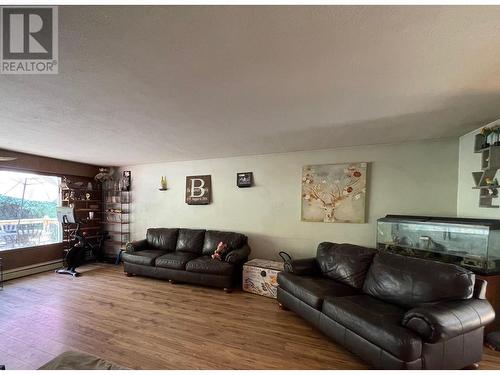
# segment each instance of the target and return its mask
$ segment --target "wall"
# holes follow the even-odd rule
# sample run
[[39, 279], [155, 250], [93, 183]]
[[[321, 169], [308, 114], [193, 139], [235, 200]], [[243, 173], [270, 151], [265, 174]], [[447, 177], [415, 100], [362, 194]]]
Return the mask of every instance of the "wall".
[[[479, 190], [473, 188], [474, 184], [472, 176], [472, 172], [481, 170], [481, 153], [473, 153], [475, 135], [479, 132], [480, 128], [459, 138], [459, 165], [458, 180], [457, 203], [457, 212], [458, 216], [462, 217], [500, 219], [500, 210], [497, 208], [479, 208]], [[500, 125], [500, 120], [484, 126]], [[498, 199], [493, 201], [494, 204], [499, 204]], [[497, 178], [499, 177], [497, 173]]]
[[[374, 247], [376, 238], [376, 219], [388, 214], [456, 215], [458, 139], [390, 145], [365, 146], [308, 152], [299, 152], [219, 159], [139, 165], [123, 168], [132, 171], [132, 239], [144, 238], [147, 227], [188, 227], [239, 231], [248, 235], [253, 250], [252, 257], [276, 258], [278, 250], [286, 250], [296, 256], [314, 255], [317, 244], [321, 241], [349, 242]], [[355, 162], [369, 161], [367, 209], [367, 224], [318, 223], [301, 222], [301, 167], [308, 164]], [[190, 206], [185, 203], [185, 176], [200, 174], [212, 174], [213, 204], [205, 206]], [[254, 171], [255, 187], [243, 189], [236, 187], [236, 172]], [[167, 176], [169, 190], [162, 192], [158, 190], [161, 175]]]

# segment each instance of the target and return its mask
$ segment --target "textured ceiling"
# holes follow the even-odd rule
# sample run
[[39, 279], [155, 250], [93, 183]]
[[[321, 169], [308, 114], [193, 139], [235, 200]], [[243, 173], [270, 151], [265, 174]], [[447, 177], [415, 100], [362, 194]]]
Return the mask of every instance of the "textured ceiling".
[[65, 7], [59, 9], [60, 73], [55, 76], [0, 76], [0, 148], [104, 165], [121, 165], [339, 147], [458, 136], [500, 116], [500, 6], [473, 7], [414, 6], [232, 7], [205, 6], [109, 7]]

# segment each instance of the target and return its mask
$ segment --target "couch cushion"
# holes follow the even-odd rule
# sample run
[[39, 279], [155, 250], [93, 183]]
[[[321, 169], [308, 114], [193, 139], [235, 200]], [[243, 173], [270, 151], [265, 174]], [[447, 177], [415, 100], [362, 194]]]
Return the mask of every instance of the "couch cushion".
[[233, 232], [215, 231], [211, 230], [207, 230], [205, 234], [204, 242], [202, 251], [204, 255], [212, 255], [216, 249], [219, 242], [225, 242], [228, 246], [228, 251], [240, 248], [247, 242], [247, 238], [242, 234]]
[[187, 252], [198, 254], [201, 254], [202, 249], [205, 235], [205, 230], [193, 229], [179, 229], [179, 232], [176, 247], [176, 251]]
[[187, 262], [197, 257], [198, 255], [192, 253], [182, 252], [177, 251], [175, 252], [171, 252], [156, 258], [155, 263], [156, 267], [184, 270]]
[[234, 269], [234, 265], [226, 262], [212, 259], [211, 256], [202, 256], [188, 262], [186, 266], [186, 271], [198, 273], [203, 273], [219, 275], [231, 275]]
[[412, 361], [421, 357], [422, 351], [422, 342], [420, 338], [417, 334], [401, 325], [401, 321], [404, 314], [405, 310], [397, 306], [376, 299], [367, 295], [358, 295], [336, 298], [327, 297], [323, 304], [322, 312], [332, 319], [376, 345], [404, 361]]
[[365, 277], [372, 262], [377, 250], [370, 248], [349, 244], [339, 244], [328, 242], [324, 242], [319, 244], [317, 251], [317, 262], [324, 276], [356, 288], [362, 288]]
[[473, 294], [475, 277], [472, 272], [455, 265], [434, 261], [409, 257], [390, 253], [380, 253], [375, 257], [365, 280], [363, 291], [368, 294], [385, 301], [407, 307], [414, 307], [420, 304], [448, 300], [469, 299]]
[[147, 230], [146, 239], [148, 244], [151, 248], [163, 250], [168, 251], [174, 251], [176, 247], [178, 232], [177, 228], [168, 229], [170, 228], [150, 228]]
[[167, 252], [160, 250], [144, 250], [131, 253], [123, 252], [122, 257], [123, 261], [134, 264], [141, 265], [153, 266], [157, 257], [161, 256]]
[[332, 280], [327, 278], [319, 277], [313, 277], [299, 276], [294, 274], [283, 272], [278, 273], [278, 283], [280, 287], [305, 303], [319, 310], [321, 308], [323, 301], [326, 296], [343, 296], [357, 294], [359, 291], [349, 286]]

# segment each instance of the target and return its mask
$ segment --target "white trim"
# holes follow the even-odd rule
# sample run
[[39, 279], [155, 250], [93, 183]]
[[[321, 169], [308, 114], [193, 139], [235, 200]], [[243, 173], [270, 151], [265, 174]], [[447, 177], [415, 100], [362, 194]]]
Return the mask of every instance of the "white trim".
[[13, 269], [5, 270], [3, 273], [3, 280], [5, 281], [34, 274], [48, 271], [57, 269], [63, 266], [62, 258], [54, 261], [39, 263], [23, 267]]

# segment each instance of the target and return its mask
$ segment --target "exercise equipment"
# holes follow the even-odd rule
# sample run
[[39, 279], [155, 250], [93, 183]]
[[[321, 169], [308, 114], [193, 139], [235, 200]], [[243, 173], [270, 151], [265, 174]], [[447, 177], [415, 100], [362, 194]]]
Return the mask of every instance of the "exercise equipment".
[[[64, 207], [60, 207], [58, 210], [58, 217], [65, 231], [71, 231], [71, 241], [76, 241], [73, 246], [67, 250], [64, 259], [64, 268], [56, 270], [56, 273], [61, 274], [67, 274], [76, 277], [81, 274], [75, 270], [85, 261], [85, 254], [88, 252], [94, 256], [97, 260], [101, 260], [103, 256], [102, 247], [105, 239], [109, 237], [107, 232], [104, 232], [99, 235], [97, 243], [92, 243], [86, 238], [85, 233], [81, 231], [81, 222], [75, 220], [74, 211], [72, 208]], [[76, 224], [76, 228], [70, 230], [70, 226]]]

